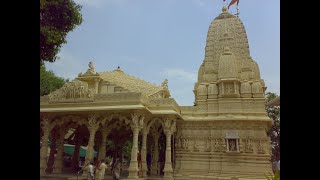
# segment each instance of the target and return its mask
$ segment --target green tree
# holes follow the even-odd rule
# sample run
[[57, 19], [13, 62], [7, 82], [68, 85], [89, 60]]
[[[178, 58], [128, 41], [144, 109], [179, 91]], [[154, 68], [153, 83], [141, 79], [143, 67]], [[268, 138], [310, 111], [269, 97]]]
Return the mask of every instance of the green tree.
[[44, 65], [42, 66], [40, 66], [40, 96], [46, 95], [55, 90], [60, 88], [64, 85], [67, 80], [64, 79], [60, 77], [58, 77], [51, 71], [47, 71]]
[[[271, 140], [272, 152], [272, 157], [271, 161], [274, 162], [280, 159], [280, 106], [266, 106], [266, 110], [269, 117], [272, 119], [273, 123], [272, 127], [269, 129], [267, 133]], [[266, 97], [268, 100], [269, 101], [279, 96], [275, 93], [268, 92], [267, 94], [266, 92]]]
[[76, 4], [73, 0], [40, 0], [40, 64], [43, 65], [44, 61], [53, 62], [57, 59], [57, 54], [61, 48], [62, 44], [66, 43], [66, 38], [67, 34], [71, 31], [78, 25], [82, 24], [81, 6]]

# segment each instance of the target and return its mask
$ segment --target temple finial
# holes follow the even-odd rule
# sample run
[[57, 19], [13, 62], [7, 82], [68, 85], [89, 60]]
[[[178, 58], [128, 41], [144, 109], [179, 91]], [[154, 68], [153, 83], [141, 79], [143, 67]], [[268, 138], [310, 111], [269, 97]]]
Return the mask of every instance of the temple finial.
[[227, 8], [224, 4], [222, 10], [223, 13], [227, 12]]

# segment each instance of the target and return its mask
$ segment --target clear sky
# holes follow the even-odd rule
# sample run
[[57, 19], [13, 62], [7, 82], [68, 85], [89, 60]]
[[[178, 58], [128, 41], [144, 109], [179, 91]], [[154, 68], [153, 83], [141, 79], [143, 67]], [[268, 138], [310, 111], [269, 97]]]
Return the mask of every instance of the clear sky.
[[[180, 105], [193, 105], [194, 99], [193, 89], [199, 67], [203, 61], [206, 38], [209, 25], [221, 11], [223, 4], [223, 0], [74, 0], [82, 6], [83, 23], [67, 35], [67, 44], [63, 45], [59, 55], [60, 59], [53, 63], [46, 63], [46, 67], [60, 76], [65, 78], [74, 79], [80, 72], [84, 73], [88, 68], [89, 61], [93, 61], [96, 72], [111, 71], [120, 66], [124, 72], [157, 85], [161, 85], [163, 79], [168, 79], [168, 84], [171, 95]], [[263, 1], [259, 0], [240, 0], [239, 5], [240, 18], [245, 26], [249, 42], [251, 56], [259, 65], [262, 79], [264, 79], [269, 91], [274, 92], [280, 95], [280, 0]], [[235, 5], [230, 7], [229, 13], [236, 13]]]

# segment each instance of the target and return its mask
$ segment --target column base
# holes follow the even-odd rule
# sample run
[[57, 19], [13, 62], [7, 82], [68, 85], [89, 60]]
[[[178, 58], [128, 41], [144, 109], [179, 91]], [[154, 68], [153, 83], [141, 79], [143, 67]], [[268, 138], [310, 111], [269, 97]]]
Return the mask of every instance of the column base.
[[144, 178], [142, 177], [147, 177], [147, 166], [146, 161], [143, 162], [142, 160], [142, 164], [140, 172], [141, 174], [138, 176], [140, 177]]
[[54, 174], [61, 174], [62, 172], [62, 168], [54, 168], [53, 171]]
[[173, 179], [173, 173], [172, 164], [170, 163], [166, 163], [163, 171], [164, 173], [163, 179], [164, 178], [166, 180], [168, 179], [169, 180]]
[[40, 168], [40, 176], [42, 176], [46, 175], [45, 168]]
[[173, 176], [171, 175], [172, 176], [166, 175], [164, 175], [162, 179], [165, 180], [174, 180]]
[[138, 175], [138, 171], [139, 171], [138, 167], [138, 163], [137, 161], [133, 161], [129, 163], [131, 164], [130, 165], [128, 169], [129, 174], [127, 179], [130, 180], [128, 179], [132, 180], [135, 180], [139, 178]]

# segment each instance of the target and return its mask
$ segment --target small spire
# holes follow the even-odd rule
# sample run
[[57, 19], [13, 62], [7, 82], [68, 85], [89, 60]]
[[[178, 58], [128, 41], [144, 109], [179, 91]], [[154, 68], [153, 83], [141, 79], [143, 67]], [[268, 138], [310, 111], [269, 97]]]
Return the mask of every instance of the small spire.
[[225, 13], [227, 12], [227, 7], [224, 5], [223, 4], [222, 12]]

